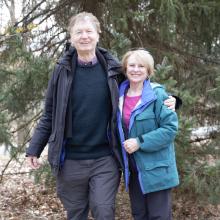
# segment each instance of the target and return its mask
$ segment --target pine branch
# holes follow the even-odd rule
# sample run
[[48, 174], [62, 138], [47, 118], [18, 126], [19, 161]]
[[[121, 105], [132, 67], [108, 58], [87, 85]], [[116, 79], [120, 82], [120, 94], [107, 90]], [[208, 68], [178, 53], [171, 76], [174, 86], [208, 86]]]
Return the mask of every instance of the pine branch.
[[133, 22], [134, 28], [133, 30], [137, 38], [139, 43], [138, 43], [141, 47], [145, 47], [143, 45], [143, 42], [137, 30], [135, 22]]
[[[16, 152], [13, 154], [6, 164], [0, 175], [0, 183], [2, 183], [4, 175], [9, 166], [14, 159], [16, 159], [17, 155], [22, 152], [22, 151], [24, 147], [30, 140], [29, 136], [32, 129], [33, 129], [33, 125], [28, 131], [24, 140], [23, 144], [17, 148]], [[11, 142], [10, 145], [11, 146], [14, 148], [16, 148]]]
[[34, 121], [35, 122], [40, 118], [42, 111], [42, 110], [35, 115], [33, 116], [35, 117], [33, 117], [25, 123], [20, 126], [15, 130], [11, 131], [12, 135], [13, 134], [23, 129], [33, 122]]

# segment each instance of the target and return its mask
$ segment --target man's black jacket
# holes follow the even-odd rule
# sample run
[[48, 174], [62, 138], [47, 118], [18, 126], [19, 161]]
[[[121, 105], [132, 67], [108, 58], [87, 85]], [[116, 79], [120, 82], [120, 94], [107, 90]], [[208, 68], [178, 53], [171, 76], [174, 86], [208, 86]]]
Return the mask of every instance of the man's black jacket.
[[[58, 62], [50, 79], [49, 82], [45, 99], [45, 106], [43, 114], [35, 130], [26, 153], [28, 155], [40, 157], [43, 150], [47, 143], [49, 144], [48, 155], [48, 159], [51, 166], [52, 170], [55, 175], [58, 173], [60, 166], [61, 156], [65, 138], [65, 134], [68, 133], [71, 126], [70, 121], [69, 107], [68, 106], [71, 86], [74, 79], [74, 75], [77, 59], [77, 54], [74, 48], [71, 47]], [[109, 89], [111, 94], [112, 112], [111, 121], [109, 122], [110, 128], [110, 145], [116, 159], [117, 159], [119, 166], [123, 166], [120, 147], [117, 137], [116, 126], [117, 126], [116, 119], [119, 95], [118, 92], [118, 86], [124, 77], [121, 71], [121, 65], [108, 51], [102, 48], [96, 48], [96, 54], [99, 61], [106, 71]]]

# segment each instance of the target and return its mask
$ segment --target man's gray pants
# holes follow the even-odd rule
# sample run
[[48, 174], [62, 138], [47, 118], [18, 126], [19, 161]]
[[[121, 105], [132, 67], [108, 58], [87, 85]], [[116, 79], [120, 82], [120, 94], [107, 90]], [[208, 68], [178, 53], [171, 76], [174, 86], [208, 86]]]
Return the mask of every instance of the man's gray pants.
[[96, 220], [114, 220], [115, 210], [115, 203], [116, 195], [118, 188], [120, 176], [118, 167], [115, 160], [112, 156], [107, 156], [96, 159], [84, 160], [65, 160], [64, 164], [57, 178], [57, 193], [67, 212], [67, 220], [87, 220], [90, 207], [92, 215]]

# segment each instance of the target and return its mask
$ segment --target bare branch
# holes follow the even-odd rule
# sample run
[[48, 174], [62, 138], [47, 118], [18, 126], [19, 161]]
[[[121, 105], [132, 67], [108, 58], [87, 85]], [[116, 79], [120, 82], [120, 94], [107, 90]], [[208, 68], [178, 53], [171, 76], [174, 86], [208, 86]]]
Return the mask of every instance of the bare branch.
[[43, 0], [37, 4], [36, 5], [24, 18], [21, 18], [23, 19], [15, 23], [14, 27], [16, 27], [21, 23], [27, 20], [28, 17], [37, 9], [38, 9], [39, 6], [45, 2], [45, 0]]
[[19, 131], [20, 130], [25, 129], [23, 128], [27, 127], [27, 124], [28, 126], [31, 122], [36, 121], [40, 118], [42, 111], [42, 110], [35, 115], [33, 116], [35, 117], [33, 117], [25, 123], [23, 124], [15, 130], [14, 130], [10, 133], [15, 133]]
[[25, 171], [27, 172], [22, 172], [8, 173], [4, 173], [4, 176], [19, 175], [29, 174], [33, 171]]
[[[35, 52], [40, 51], [44, 49], [44, 48], [48, 46], [49, 49], [53, 46], [57, 44], [57, 42], [52, 44], [51, 45], [52, 40], [56, 38], [58, 36], [63, 33], [65, 33], [65, 31], [62, 31], [58, 32], [59, 33], [53, 35], [46, 43], [47, 44], [45, 44], [41, 47], [31, 51]], [[60, 42], [59, 40], [58, 44]], [[62, 41], [63, 43], [63, 40]]]

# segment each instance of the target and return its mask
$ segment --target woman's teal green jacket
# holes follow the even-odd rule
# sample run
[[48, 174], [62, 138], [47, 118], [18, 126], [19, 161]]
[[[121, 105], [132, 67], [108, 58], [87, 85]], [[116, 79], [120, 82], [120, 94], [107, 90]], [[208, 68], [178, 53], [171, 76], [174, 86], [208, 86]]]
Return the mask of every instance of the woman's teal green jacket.
[[[168, 98], [168, 96], [164, 89], [161, 85], [154, 83], [150, 83], [150, 80], [145, 80], [141, 98], [132, 112], [131, 115], [129, 126], [128, 138], [136, 138], [139, 144], [140, 148], [133, 154], [137, 167], [139, 180], [142, 191], [144, 194], [174, 187], [179, 184], [179, 179], [176, 164], [174, 145], [174, 141], [178, 128], [178, 121], [177, 114], [173, 111], [167, 108], [163, 103], [164, 100]], [[122, 152], [124, 163], [124, 173], [126, 188], [128, 187], [129, 181], [129, 173], [128, 158], [123, 145], [124, 140], [125, 140], [122, 123], [122, 112], [124, 99], [124, 95], [129, 87], [129, 82], [127, 80], [121, 84], [120, 89], [119, 109], [117, 117], [118, 121], [118, 127], [122, 148]]]

